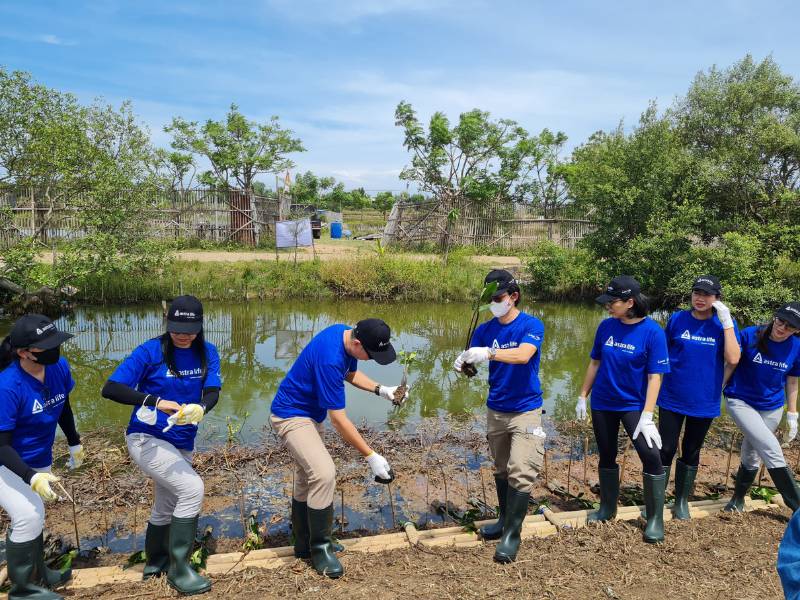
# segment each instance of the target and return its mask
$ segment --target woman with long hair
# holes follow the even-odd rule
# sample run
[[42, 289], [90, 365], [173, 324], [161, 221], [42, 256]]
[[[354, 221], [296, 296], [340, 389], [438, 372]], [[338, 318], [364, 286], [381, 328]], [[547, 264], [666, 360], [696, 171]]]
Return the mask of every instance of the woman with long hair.
[[212, 582], [194, 571], [189, 565], [204, 494], [204, 483], [192, 467], [191, 458], [199, 422], [217, 403], [221, 386], [219, 357], [215, 346], [203, 338], [203, 305], [194, 296], [180, 296], [172, 302], [167, 315], [167, 333], [141, 344], [117, 367], [101, 391], [104, 397], [133, 407], [126, 435], [127, 445], [131, 458], [154, 483], [154, 501], [146, 533], [144, 579], [166, 575], [168, 583], [176, 590], [187, 595], [208, 592]]
[[665, 476], [660, 457], [661, 439], [652, 417], [664, 373], [669, 373], [669, 360], [665, 335], [659, 324], [649, 317], [649, 304], [635, 278], [628, 276], [620, 276], [613, 279], [603, 294], [595, 300], [605, 307], [609, 315], [598, 327], [588, 366], [576, 407], [576, 417], [586, 419], [586, 399], [591, 391], [591, 416], [599, 454], [600, 509], [588, 517], [588, 521], [606, 521], [616, 517], [619, 489], [619, 468], [616, 461], [618, 433], [620, 422], [632, 440], [643, 466], [643, 483], [647, 523], [642, 537], [646, 543], [656, 543], [664, 540], [663, 519]]
[[737, 366], [728, 368], [733, 371], [724, 390], [728, 412], [744, 435], [739, 456], [741, 461], [735, 480], [734, 495], [725, 508], [729, 512], [741, 512], [744, 507], [744, 498], [763, 461], [784, 502], [793, 512], [800, 508], [800, 495], [792, 472], [787, 465], [780, 442], [774, 433], [782, 420], [785, 404], [788, 409], [789, 441], [796, 437], [798, 426], [797, 400], [800, 369], [800, 302], [792, 302], [784, 305], [775, 313], [772, 321], [766, 325], [748, 327], [741, 332], [742, 357]]

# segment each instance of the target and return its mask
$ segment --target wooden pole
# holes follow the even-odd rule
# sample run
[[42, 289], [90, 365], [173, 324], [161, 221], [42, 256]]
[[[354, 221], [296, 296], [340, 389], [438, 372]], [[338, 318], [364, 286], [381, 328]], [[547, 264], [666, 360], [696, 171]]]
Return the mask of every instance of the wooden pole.
[[730, 471], [732, 456], [733, 449], [736, 437], [737, 437], [736, 432], [732, 432], [731, 437], [728, 454], [726, 468], [724, 484], [726, 490], [728, 487], [728, 481], [730, 477]]
[[396, 526], [397, 521], [396, 521], [392, 490], [391, 483], [387, 483], [387, 490], [389, 498], [389, 502], [391, 513], [392, 520], [392, 524], [391, 529], [394, 529]]
[[482, 494], [483, 496], [484, 506], [488, 506], [486, 493], [484, 480], [483, 473], [483, 469], [479, 467], [479, 473], [481, 482]]
[[571, 480], [571, 470], [573, 459], [574, 439], [571, 434], [568, 439], [569, 439], [569, 457], [568, 462], [567, 485], [567, 493], [570, 494]]
[[624, 480], [624, 475], [626, 463], [627, 459], [628, 451], [631, 445], [631, 441], [629, 437], [623, 453], [622, 463], [620, 471], [620, 477], [619, 482], [621, 487]]
[[548, 479], [548, 468], [547, 449], [545, 445], [543, 452], [544, 472], [545, 486], [547, 486], [549, 482]]
[[344, 494], [344, 488], [340, 489], [341, 497], [341, 509], [340, 526], [339, 531], [340, 529], [340, 536], [343, 536], [344, 530], [345, 509]]
[[76, 543], [76, 547], [80, 553], [81, 548], [80, 545], [80, 538], [78, 529], [78, 525], [76, 513], [75, 489], [73, 484], [72, 489], [71, 499], [72, 509], [73, 523], [75, 535]]
[[587, 467], [588, 445], [588, 436], [584, 436], [583, 445], [583, 480], [584, 492], [587, 485]]

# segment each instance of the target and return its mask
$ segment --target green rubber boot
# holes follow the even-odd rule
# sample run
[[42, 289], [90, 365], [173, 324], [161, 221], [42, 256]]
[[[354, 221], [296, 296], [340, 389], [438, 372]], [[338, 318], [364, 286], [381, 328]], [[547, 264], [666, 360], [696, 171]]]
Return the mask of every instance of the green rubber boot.
[[496, 476], [495, 481], [499, 506], [498, 517], [496, 522], [492, 524], [486, 525], [480, 528], [479, 533], [483, 539], [492, 540], [499, 539], [503, 532], [505, 509], [508, 487], [508, 480], [505, 478], [497, 478]]
[[294, 538], [294, 556], [297, 558], [307, 559], [311, 557], [309, 545], [309, 536], [307, 502], [300, 502], [292, 497], [291, 514], [291, 521], [292, 531]]
[[688, 499], [692, 490], [698, 469], [699, 468], [687, 465], [680, 460], [676, 461], [675, 484], [675, 501], [673, 507], [673, 515], [675, 519], [682, 520], [691, 520]]
[[72, 569], [69, 568], [63, 571], [47, 567], [44, 557], [44, 545], [43, 532], [36, 538], [37, 546], [37, 550], [35, 554], [37, 558], [35, 582], [51, 589], [62, 586], [69, 582], [72, 577]]
[[11, 587], [8, 594], [9, 600], [63, 600], [62, 596], [34, 583], [41, 580], [46, 574], [37, 572], [39, 563], [43, 563], [43, 556], [41, 551], [39, 538], [25, 542], [19, 543], [12, 542], [7, 536], [6, 545], [6, 554], [8, 578], [11, 583]]
[[170, 525], [155, 525], [148, 522], [145, 540], [145, 549], [146, 561], [143, 572], [143, 580], [159, 577], [163, 574], [167, 573], [169, 566], [169, 543]]
[[777, 489], [780, 493], [784, 502], [790, 509], [793, 512], [797, 511], [800, 506], [800, 492], [793, 475], [787, 465], [783, 467], [767, 469]]
[[666, 486], [665, 474], [654, 475], [643, 473], [643, 483], [646, 517], [646, 524], [643, 535], [643, 540], [647, 543], [657, 543], [664, 541], [664, 533], [663, 516], [665, 496], [665, 484]]
[[619, 466], [612, 468], [598, 468], [600, 492], [600, 506], [597, 511], [587, 516], [587, 522], [602, 522], [614, 519], [617, 513], [617, 505], [619, 494]]
[[527, 512], [530, 496], [530, 492], [521, 492], [508, 484], [505, 511], [503, 532], [494, 554], [494, 560], [501, 563], [507, 563], [515, 561], [519, 548], [521, 539], [520, 534]]
[[211, 588], [211, 581], [197, 573], [189, 564], [189, 560], [194, 548], [198, 520], [198, 516], [187, 518], [173, 517], [170, 527], [169, 536], [169, 546], [168, 550], [170, 562], [167, 574], [167, 580], [170, 586], [184, 595], [193, 595], [208, 592]]
[[309, 543], [312, 563], [316, 571], [320, 574], [334, 579], [341, 577], [344, 573], [344, 569], [335, 554], [331, 538], [331, 534], [333, 519], [333, 503], [324, 509], [307, 508], [309, 533]]
[[736, 477], [733, 496], [724, 508], [724, 512], [744, 512], [745, 496], [754, 481], [758, 471], [758, 469], [749, 470], [740, 464]]

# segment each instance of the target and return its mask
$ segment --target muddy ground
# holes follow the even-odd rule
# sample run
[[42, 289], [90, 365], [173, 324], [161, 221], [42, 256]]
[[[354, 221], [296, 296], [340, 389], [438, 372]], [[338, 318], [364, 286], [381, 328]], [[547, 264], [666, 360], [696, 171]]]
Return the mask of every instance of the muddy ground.
[[[783, 597], [774, 564], [778, 544], [788, 519], [788, 512], [775, 510], [736, 515], [720, 515], [688, 522], [666, 523], [666, 542], [652, 546], [641, 542], [641, 530], [635, 523], [619, 522], [524, 542], [516, 563], [505, 567], [492, 562], [493, 545], [470, 549], [405, 549], [373, 554], [341, 554], [346, 576], [336, 582], [318, 577], [310, 566], [299, 559], [292, 567], [273, 570], [251, 570], [214, 578], [212, 591], [201, 598], [316, 598], [357, 600], [427, 598], [513, 598], [650, 600], [661, 598], [709, 600], [774, 599]], [[66, 593], [66, 597], [105, 600], [124, 598], [151, 599], [177, 597], [162, 580], [132, 585], [106, 586]]]
[[[413, 432], [379, 431], [360, 426], [371, 446], [388, 458], [398, 476], [391, 488], [393, 503], [389, 503], [389, 489], [372, 482], [367, 465], [335, 434], [329, 433], [326, 441], [337, 465], [338, 481], [335, 505], [337, 535], [345, 538], [390, 530], [395, 525], [411, 519], [421, 528], [451, 525], [462, 519], [490, 518], [497, 503], [481, 418], [461, 419], [430, 419], [417, 426]], [[73, 473], [62, 468], [68, 452], [59, 445], [55, 450], [55, 471], [62, 476], [65, 487], [75, 499], [75, 514], [69, 500], [47, 505], [47, 531], [74, 544], [76, 525], [84, 546], [109, 546], [109, 538], [129, 539], [116, 545], [116, 552], [126, 554], [140, 547], [151, 502], [152, 484], [130, 461], [120, 432], [100, 431], [83, 435], [88, 457], [85, 466]], [[194, 464], [206, 487], [203, 515], [223, 514], [235, 536], [215, 532], [217, 552], [241, 550], [243, 526], [251, 514], [260, 527], [260, 546], [286, 546], [292, 478], [291, 460], [272, 435], [265, 433], [260, 444], [221, 446], [195, 455]], [[558, 424], [561, 435], [548, 437], [546, 462], [533, 493], [534, 505], [545, 504], [555, 511], [586, 509], [598, 501], [596, 472], [597, 460], [588, 441], [592, 437], [583, 424]], [[729, 457], [730, 439], [724, 429], [713, 432], [703, 453], [693, 499], [715, 498], [725, 494], [725, 482], [730, 485], [739, 460], [735, 450]], [[620, 436], [620, 463], [624, 465], [622, 504], [641, 504], [641, 467], [634, 450], [626, 447], [628, 438]], [[76, 566], [91, 566], [119, 563], [120, 557], [103, 553]], [[796, 465], [797, 448], [786, 450], [791, 467]], [[763, 484], [769, 485], [769, 475], [764, 473]], [[590, 454], [582, 453], [585, 440]], [[4, 512], [0, 527], [7, 526]], [[341, 522], [343, 500], [345, 520]]]

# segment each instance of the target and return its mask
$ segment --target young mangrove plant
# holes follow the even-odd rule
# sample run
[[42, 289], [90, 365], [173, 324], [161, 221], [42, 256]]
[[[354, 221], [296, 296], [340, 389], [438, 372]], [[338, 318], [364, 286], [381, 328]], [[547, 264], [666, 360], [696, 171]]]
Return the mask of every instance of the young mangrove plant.
[[409, 370], [416, 362], [416, 352], [399, 351], [398, 354], [398, 361], [403, 367], [403, 373], [400, 384], [394, 393], [394, 398], [392, 402], [394, 406], [401, 406], [408, 389], [408, 380]]
[[[465, 344], [465, 351], [469, 349], [472, 338], [479, 321], [479, 316], [482, 311], [488, 310], [491, 299], [497, 289], [498, 285], [495, 280], [486, 285], [477, 299], [473, 304], [473, 312]], [[468, 377], [472, 377], [477, 374], [477, 370], [475, 366], [469, 363], [463, 363], [461, 372]]]

